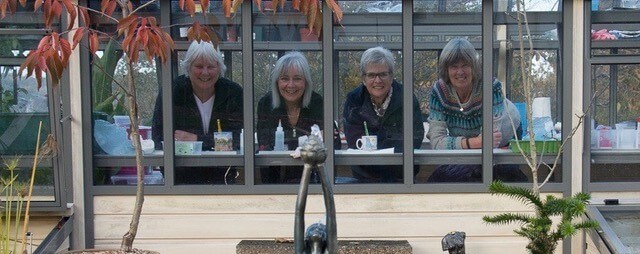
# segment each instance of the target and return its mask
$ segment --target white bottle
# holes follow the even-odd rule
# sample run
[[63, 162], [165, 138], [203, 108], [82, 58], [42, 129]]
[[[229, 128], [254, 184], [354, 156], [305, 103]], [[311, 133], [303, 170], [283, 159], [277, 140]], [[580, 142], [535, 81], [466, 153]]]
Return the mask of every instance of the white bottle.
[[636, 120], [637, 125], [636, 130], [636, 148], [640, 149], [640, 118], [639, 116]]
[[239, 148], [240, 150], [240, 154], [243, 154], [244, 150], [244, 144], [243, 129], [241, 129], [240, 138]]
[[275, 140], [274, 151], [283, 151], [285, 150], [284, 141], [284, 135], [283, 128], [281, 124], [281, 122], [279, 119], [279, 123], [277, 129], [276, 127], [275, 136]]

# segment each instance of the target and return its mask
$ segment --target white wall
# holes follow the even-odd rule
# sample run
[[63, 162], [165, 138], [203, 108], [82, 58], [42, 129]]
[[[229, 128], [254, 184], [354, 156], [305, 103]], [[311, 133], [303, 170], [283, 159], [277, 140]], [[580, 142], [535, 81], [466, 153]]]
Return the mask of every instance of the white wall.
[[[386, 195], [335, 195], [339, 239], [370, 239], [408, 240], [412, 246], [414, 253], [443, 253], [440, 242], [443, 236], [451, 231], [466, 231], [467, 252], [476, 254], [491, 253], [525, 253], [526, 240], [513, 234], [514, 225], [499, 226], [483, 224], [482, 217], [507, 211], [516, 212], [531, 212], [528, 208], [511, 199], [483, 194], [392, 194]], [[213, 196], [151, 196], [147, 194], [138, 235], [133, 247], [160, 251], [164, 254], [171, 253], [235, 253], [235, 245], [242, 239], [256, 239], [271, 240], [277, 238], [292, 238], [296, 196], [292, 195], [235, 195]], [[118, 248], [121, 237], [127, 230], [134, 201], [132, 196], [102, 196], [94, 198], [95, 210], [95, 248]], [[324, 213], [322, 196], [310, 196], [307, 204], [306, 225], [316, 222]]]

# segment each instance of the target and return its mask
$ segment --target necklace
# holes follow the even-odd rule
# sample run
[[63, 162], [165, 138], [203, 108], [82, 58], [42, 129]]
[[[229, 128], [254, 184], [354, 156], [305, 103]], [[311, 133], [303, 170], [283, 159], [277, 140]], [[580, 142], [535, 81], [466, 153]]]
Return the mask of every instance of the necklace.
[[[459, 110], [460, 112], [464, 112], [464, 107], [463, 107], [460, 99], [457, 92], [454, 91], [455, 97], [457, 100], [457, 102], [459, 106]], [[469, 103], [471, 100], [473, 96], [473, 91], [472, 91], [467, 100], [466, 103]]]

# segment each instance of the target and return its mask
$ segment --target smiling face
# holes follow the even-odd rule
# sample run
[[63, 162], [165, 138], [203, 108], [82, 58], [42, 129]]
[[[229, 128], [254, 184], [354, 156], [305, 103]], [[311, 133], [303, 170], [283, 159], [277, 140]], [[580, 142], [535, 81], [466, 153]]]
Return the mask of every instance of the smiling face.
[[471, 65], [463, 61], [459, 61], [452, 65], [447, 68], [448, 72], [449, 79], [451, 83], [452, 87], [456, 89], [456, 91], [470, 91], [472, 88], [472, 82], [473, 78], [472, 69]]
[[390, 90], [393, 79], [389, 68], [386, 64], [382, 63], [373, 63], [375, 64], [370, 64], [365, 67], [365, 71], [362, 77], [363, 78], [363, 82], [368, 92], [373, 100], [377, 104], [382, 104], [386, 98]]
[[218, 63], [214, 62], [212, 63], [202, 58], [197, 58], [191, 65], [189, 71], [189, 75], [194, 91], [209, 91], [214, 88], [214, 85], [217, 81], [219, 77], [220, 72], [219, 68]]
[[288, 68], [283, 71], [278, 78], [277, 82], [278, 86], [278, 90], [285, 103], [302, 103], [302, 99], [305, 91], [306, 85], [306, 81], [302, 72], [296, 68]]

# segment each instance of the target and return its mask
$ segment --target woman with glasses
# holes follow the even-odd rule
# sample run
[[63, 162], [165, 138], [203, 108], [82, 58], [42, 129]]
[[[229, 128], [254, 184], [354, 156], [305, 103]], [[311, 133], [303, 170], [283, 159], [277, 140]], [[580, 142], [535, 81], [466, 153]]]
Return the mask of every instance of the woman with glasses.
[[[365, 50], [360, 61], [360, 67], [362, 83], [348, 94], [345, 103], [343, 115], [344, 119], [344, 127], [348, 148], [356, 148], [356, 140], [367, 134], [377, 136], [377, 149], [394, 148], [394, 152], [399, 153], [403, 151], [403, 115], [402, 110], [403, 98], [402, 85], [393, 78], [394, 68], [394, 56], [390, 51], [382, 47], [376, 47]], [[402, 182], [402, 167], [397, 165], [389, 166], [352, 166], [352, 175], [360, 182]], [[413, 142], [412, 147], [420, 148], [424, 131], [417, 98], [413, 96], [413, 121], [414, 139], [407, 142]]]

